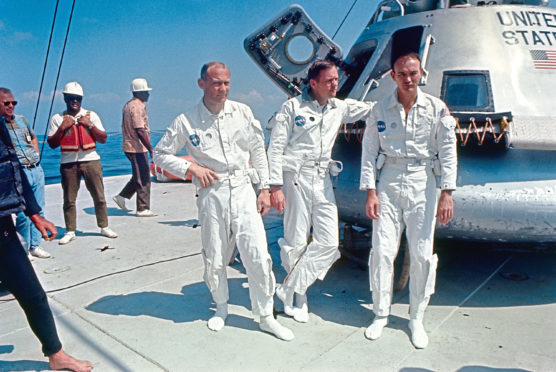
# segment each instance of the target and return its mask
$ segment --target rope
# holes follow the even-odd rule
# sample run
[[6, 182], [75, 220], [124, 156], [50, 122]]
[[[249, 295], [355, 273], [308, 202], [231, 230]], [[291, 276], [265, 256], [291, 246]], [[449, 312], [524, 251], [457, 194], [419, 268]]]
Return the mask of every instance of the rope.
[[354, 0], [354, 1], [350, 8], [346, 14], [344, 18], [338, 27], [336, 31], [332, 37], [332, 39], [333, 41], [335, 37], [340, 29], [343, 25], [353, 8], [357, 2], [359, 0]]
[[[57, 87], [61, 70], [63, 60], [67, 43], [71, 23], [75, 6], [75, 0], [73, 0], [72, 6], [69, 18], [64, 42], [58, 70], [55, 84], [54, 89], [52, 94], [52, 98], [48, 114], [48, 118], [50, 118], [52, 111], [53, 106]], [[46, 126], [44, 136], [46, 139], [49, 128], [49, 122]], [[44, 148], [44, 142], [41, 147], [40, 157], [42, 160], [42, 156]]]
[[51, 43], [53, 35], [58, 6], [59, 4], [59, 0], [57, 0], [53, 18], [50, 35], [44, 64], [43, 69], [39, 91], [34, 115], [32, 127], [33, 131], [35, 129], [36, 121], [40, 99], [42, 92], [43, 84], [47, 65]]

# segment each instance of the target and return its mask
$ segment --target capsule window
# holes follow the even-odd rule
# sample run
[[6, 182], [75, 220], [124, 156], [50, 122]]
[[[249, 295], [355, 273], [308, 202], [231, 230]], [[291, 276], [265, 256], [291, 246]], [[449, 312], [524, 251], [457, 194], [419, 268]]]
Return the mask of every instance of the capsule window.
[[444, 73], [441, 93], [441, 97], [448, 106], [451, 111], [476, 112], [493, 112], [494, 108], [490, 78], [488, 71], [445, 71]]

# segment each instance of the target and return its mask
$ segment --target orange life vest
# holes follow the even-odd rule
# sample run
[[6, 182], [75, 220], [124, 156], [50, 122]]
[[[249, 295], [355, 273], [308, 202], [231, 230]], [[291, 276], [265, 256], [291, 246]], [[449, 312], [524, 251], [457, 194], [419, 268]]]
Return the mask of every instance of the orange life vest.
[[[61, 152], [77, 152], [80, 148], [84, 151], [92, 150], [96, 148], [96, 143], [94, 139], [91, 135], [89, 129], [82, 125], [77, 124], [77, 122], [65, 131], [63, 136], [60, 142]], [[88, 111], [86, 115], [91, 115]], [[63, 117], [66, 118], [67, 114]]]

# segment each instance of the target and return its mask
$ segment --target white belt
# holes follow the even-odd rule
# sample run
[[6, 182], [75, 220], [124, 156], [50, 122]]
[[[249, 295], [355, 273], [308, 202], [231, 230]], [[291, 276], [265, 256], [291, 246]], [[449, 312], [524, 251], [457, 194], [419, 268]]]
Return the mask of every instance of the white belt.
[[421, 159], [405, 157], [389, 157], [387, 156], [385, 160], [385, 164], [399, 164], [403, 165], [422, 166], [431, 166], [433, 162], [432, 161], [431, 159]]
[[229, 172], [216, 172], [219, 177], [221, 181], [224, 180], [234, 178], [242, 177], [251, 175], [253, 168], [248, 168], [250, 169], [242, 169], [236, 170]]
[[326, 169], [328, 168], [330, 161], [328, 160], [316, 161], [318, 160], [307, 160], [302, 163], [302, 167], [312, 167]]

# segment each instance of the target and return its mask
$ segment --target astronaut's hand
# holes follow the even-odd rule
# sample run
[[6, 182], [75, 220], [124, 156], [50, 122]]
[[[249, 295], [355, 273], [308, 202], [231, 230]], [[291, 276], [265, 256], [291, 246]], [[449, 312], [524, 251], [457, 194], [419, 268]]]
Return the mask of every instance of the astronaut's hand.
[[442, 190], [440, 196], [438, 204], [437, 213], [438, 222], [442, 225], [446, 225], [453, 217], [453, 202], [451, 194], [451, 190]]
[[265, 215], [270, 209], [270, 194], [268, 189], [262, 189], [258, 197], [257, 202], [257, 210], [261, 215]]
[[270, 198], [270, 202], [273, 208], [277, 210], [279, 214], [283, 214], [283, 212], [285, 208], [285, 197], [283, 192], [281, 188], [281, 186], [273, 185], [275, 186], [271, 186]]
[[374, 219], [375, 220], [379, 218], [379, 211], [380, 209], [379, 200], [375, 189], [368, 189], [367, 192], [366, 210], [366, 214], [370, 219]]
[[219, 176], [213, 171], [207, 168], [201, 166], [195, 163], [193, 163], [189, 166], [188, 171], [192, 176], [197, 178], [200, 182], [202, 188], [206, 188], [213, 185], [215, 180], [220, 180]]

